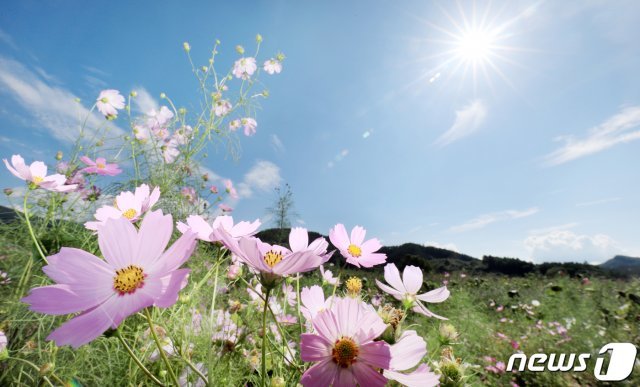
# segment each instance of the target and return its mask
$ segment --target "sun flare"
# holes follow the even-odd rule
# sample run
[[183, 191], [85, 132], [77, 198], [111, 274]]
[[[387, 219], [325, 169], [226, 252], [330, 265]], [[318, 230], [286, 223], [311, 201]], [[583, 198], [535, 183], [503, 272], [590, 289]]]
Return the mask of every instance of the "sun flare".
[[493, 53], [494, 38], [489, 32], [481, 30], [469, 30], [459, 37], [458, 41], [456, 43], [456, 50], [461, 59], [466, 61], [477, 62], [483, 61], [489, 59]]

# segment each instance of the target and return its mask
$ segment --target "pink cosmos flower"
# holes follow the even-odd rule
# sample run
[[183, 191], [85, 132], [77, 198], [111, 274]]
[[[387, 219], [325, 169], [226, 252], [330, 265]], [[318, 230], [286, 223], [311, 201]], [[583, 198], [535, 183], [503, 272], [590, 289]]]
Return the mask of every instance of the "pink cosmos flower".
[[242, 221], [235, 224], [232, 216], [225, 215], [217, 216], [211, 225], [202, 217], [198, 215], [191, 215], [186, 219], [186, 223], [178, 222], [177, 226], [178, 230], [184, 233], [188, 230], [195, 232], [200, 240], [211, 242], [215, 242], [219, 240], [213, 234], [214, 229], [220, 228], [232, 238], [238, 240], [243, 237], [253, 236], [257, 231], [261, 224], [258, 218], [253, 222]]
[[300, 295], [302, 306], [300, 307], [300, 311], [307, 320], [312, 321], [316, 317], [318, 313], [326, 309], [330, 306], [331, 298], [325, 300], [325, 296], [322, 287], [316, 285], [309, 287], [304, 287], [301, 291]]
[[373, 341], [384, 332], [386, 326], [377, 313], [360, 302], [352, 298], [334, 298], [332, 308], [319, 312], [312, 322], [316, 333], [306, 333], [301, 335], [301, 359], [305, 362], [317, 362], [303, 374], [300, 383], [306, 387], [343, 386], [385, 386], [387, 380], [377, 369], [388, 370], [391, 362], [391, 353], [389, 345], [383, 341]]
[[307, 229], [300, 227], [295, 227], [291, 229], [289, 236], [289, 245], [292, 252], [311, 251], [323, 258], [323, 263], [327, 262], [333, 254], [333, 250], [331, 253], [327, 253], [328, 243], [323, 237], [316, 238], [310, 245], [308, 242], [308, 233]]
[[160, 197], [160, 191], [157, 186], [150, 194], [150, 190], [149, 185], [143, 184], [135, 189], [135, 193], [128, 191], [123, 192], [116, 196], [114, 206], [103, 206], [99, 208], [94, 215], [96, 221], [91, 221], [84, 224], [87, 229], [97, 231], [99, 225], [104, 224], [107, 219], [116, 219], [124, 217], [132, 222], [139, 220], [142, 215], [153, 207]]
[[412, 372], [408, 373], [404, 373], [400, 371], [407, 371], [417, 365], [427, 353], [426, 342], [414, 330], [408, 330], [403, 332], [400, 338], [390, 347], [391, 357], [390, 365], [388, 370], [384, 370], [383, 374], [387, 379], [394, 380], [408, 387], [431, 387], [439, 384], [439, 375], [431, 372], [427, 364], [422, 364]]
[[154, 109], [147, 113], [147, 117], [146, 126], [157, 136], [163, 138], [167, 136], [163, 133], [173, 117], [174, 117], [174, 113], [166, 106], [162, 106], [158, 112]]
[[80, 172], [87, 173], [94, 173], [100, 175], [115, 176], [121, 173], [122, 171], [118, 166], [118, 164], [112, 163], [110, 164], [106, 162], [105, 158], [98, 158], [94, 161], [84, 155], [79, 159], [88, 166], [80, 170]]
[[229, 194], [231, 198], [236, 199], [238, 198], [238, 195], [236, 190], [234, 187], [233, 183], [230, 179], [226, 179], [224, 182], [225, 187], [225, 191]]
[[263, 67], [264, 71], [271, 75], [275, 74], [279, 74], [282, 70], [282, 62], [276, 59], [272, 58], [264, 62]]
[[252, 237], [243, 237], [237, 240], [228, 233], [218, 228], [213, 230], [213, 235], [245, 264], [255, 271], [260, 273], [264, 286], [274, 286], [274, 282], [281, 277], [297, 273], [309, 271], [318, 267], [322, 262], [323, 258], [312, 251], [304, 251], [294, 252], [284, 247], [276, 245], [270, 245]]
[[192, 137], [193, 131], [192, 127], [188, 125], [185, 125], [175, 131], [172, 137], [171, 142], [175, 143], [177, 145], [186, 145]]
[[169, 142], [162, 146], [161, 148], [164, 161], [166, 164], [170, 164], [174, 163], [177, 157], [179, 156], [180, 152], [175, 143], [174, 143], [170, 141]]
[[50, 191], [61, 192], [67, 192], [75, 190], [78, 186], [74, 184], [70, 185], [66, 185], [67, 178], [63, 175], [59, 174], [55, 174], [47, 176], [47, 165], [40, 161], [34, 161], [28, 167], [25, 163], [23, 158], [19, 155], [11, 155], [11, 166], [5, 158], [3, 160], [8, 170], [15, 176], [30, 183], [35, 187], [39, 187]]
[[210, 192], [213, 194], [218, 194], [218, 190], [217, 186], [213, 185], [210, 188]]
[[257, 123], [255, 119], [247, 117], [248, 118], [243, 118], [240, 120], [242, 125], [244, 128], [244, 132], [245, 136], [251, 136], [255, 134], [256, 133]]
[[221, 203], [217, 205], [223, 213], [229, 213], [233, 211], [233, 208], [223, 203]]
[[241, 266], [237, 264], [232, 264], [228, 267], [227, 274], [227, 278], [230, 280], [234, 280], [240, 275], [241, 271]]
[[229, 128], [231, 131], [235, 131], [242, 126], [241, 121], [242, 120], [236, 119], [234, 120], [232, 120], [229, 124]]
[[225, 116], [232, 108], [232, 106], [230, 102], [226, 100], [217, 100], [215, 104], [214, 110], [214, 114], [219, 117]]
[[98, 228], [98, 243], [105, 260], [79, 249], [63, 247], [59, 253], [48, 258], [49, 264], [43, 268], [44, 272], [58, 284], [35, 288], [22, 301], [29, 304], [32, 311], [48, 314], [59, 315], [82, 312], [51, 333], [47, 339], [55, 341], [58, 346], [70, 345], [76, 348], [93, 340], [109, 328], [115, 328], [128, 316], [148, 306], [169, 307], [177, 301], [178, 293], [186, 284], [188, 269], [178, 269], [191, 255], [195, 246], [195, 233], [184, 234], [165, 251], [172, 234], [173, 224], [171, 215], [164, 215], [158, 210], [146, 215], [138, 231], [127, 219], [109, 219]]
[[192, 204], [196, 202], [197, 196], [195, 189], [192, 187], [183, 187], [181, 190], [181, 194], [188, 202]]
[[115, 119], [117, 116], [117, 110], [125, 108], [125, 98], [120, 94], [118, 90], [109, 89], [101, 91], [96, 101], [96, 106], [99, 111], [108, 119]]
[[330, 285], [335, 286], [339, 286], [340, 282], [338, 277], [334, 277], [332, 271], [328, 270], [324, 270], [323, 264], [322, 266], [321, 264], [320, 269], [321, 275], [323, 279], [323, 282], [325, 282]]
[[234, 67], [232, 72], [236, 78], [241, 78], [245, 80], [247, 79], [257, 70], [257, 66], [255, 58], [251, 57], [245, 57], [241, 58], [234, 63]]
[[384, 277], [388, 285], [376, 279], [378, 287], [398, 300], [404, 302], [411, 307], [413, 311], [429, 317], [433, 317], [446, 320], [446, 318], [437, 315], [428, 310], [421, 302], [439, 303], [444, 301], [449, 297], [450, 293], [446, 287], [441, 287], [419, 295], [417, 294], [422, 286], [423, 280], [423, 273], [417, 266], [405, 266], [402, 278], [395, 264], [387, 264], [384, 269]]
[[378, 264], [384, 263], [387, 259], [386, 254], [380, 253], [374, 253], [382, 247], [379, 241], [375, 238], [364, 241], [366, 230], [359, 226], [355, 226], [352, 230], [350, 239], [343, 224], [337, 224], [334, 228], [330, 230], [329, 237], [333, 245], [340, 250], [341, 254], [347, 259], [347, 262], [358, 267], [364, 267], [368, 268]]
[[283, 282], [282, 287], [282, 294], [284, 299], [288, 304], [288, 305], [294, 307], [297, 303], [297, 296], [296, 292], [290, 284], [287, 284]]

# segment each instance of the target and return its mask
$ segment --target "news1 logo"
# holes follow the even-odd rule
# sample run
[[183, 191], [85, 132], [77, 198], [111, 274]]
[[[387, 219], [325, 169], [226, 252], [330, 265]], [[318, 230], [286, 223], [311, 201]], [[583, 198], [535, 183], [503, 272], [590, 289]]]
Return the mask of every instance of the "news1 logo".
[[[600, 381], [622, 381], [629, 377], [633, 370], [637, 354], [637, 349], [635, 345], [631, 343], [610, 343], [603, 346], [599, 352], [599, 356], [595, 359], [594, 376]], [[542, 372], [546, 370], [553, 372], [584, 372], [587, 368], [586, 362], [592, 355], [587, 353], [577, 354], [548, 354], [540, 353], [532, 354], [527, 360], [527, 355], [523, 353], [518, 353], [512, 355], [509, 359], [506, 371], [512, 371], [517, 360], [521, 360], [518, 366], [518, 371]], [[603, 370], [606, 356], [610, 351], [608, 367]]]

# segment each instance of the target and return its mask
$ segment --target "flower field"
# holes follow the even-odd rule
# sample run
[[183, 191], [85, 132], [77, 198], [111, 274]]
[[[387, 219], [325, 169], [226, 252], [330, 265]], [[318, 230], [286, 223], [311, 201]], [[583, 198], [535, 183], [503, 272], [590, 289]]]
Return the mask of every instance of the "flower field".
[[[258, 219], [234, 219], [233, 202], [241, 188], [229, 179], [217, 184], [201, 164], [208, 157], [238, 156], [242, 140], [261, 130], [255, 116], [260, 100], [269, 96], [265, 83], [276, 82], [286, 60], [281, 52], [261, 58], [259, 34], [252, 52], [238, 45], [234, 52], [219, 53], [217, 42], [207, 63], [195, 66], [188, 42], [183, 47], [200, 87], [200, 109], [187, 109], [163, 93], [161, 108], [136, 116], [130, 105], [138, 95], [105, 88], [83, 112], [74, 148], [69, 154], [57, 153], [53, 161], [25, 160], [20, 154], [3, 156], [7, 172], [24, 183], [23, 191], [5, 191], [17, 215], [0, 226], [0, 385], [138, 386], [142, 385], [219, 386], [427, 386], [500, 385], [509, 386], [598, 385], [592, 369], [600, 347], [609, 342], [640, 343], [640, 283], [639, 279], [585, 278], [562, 273], [514, 277], [478, 272], [441, 272], [410, 265], [400, 267], [381, 252], [382, 243], [363, 226], [338, 223], [329, 230], [308, 230], [302, 227], [284, 228], [286, 244], [256, 237], [264, 227]], [[518, 353], [591, 353], [586, 372], [506, 371], [510, 355]], [[234, 57], [231, 69], [216, 69], [218, 54]], [[636, 371], [623, 384], [640, 385], [637, 362]], [[114, 123], [129, 128], [125, 135], [113, 134]], [[319, 232], [327, 237], [310, 238], [309, 231]]]

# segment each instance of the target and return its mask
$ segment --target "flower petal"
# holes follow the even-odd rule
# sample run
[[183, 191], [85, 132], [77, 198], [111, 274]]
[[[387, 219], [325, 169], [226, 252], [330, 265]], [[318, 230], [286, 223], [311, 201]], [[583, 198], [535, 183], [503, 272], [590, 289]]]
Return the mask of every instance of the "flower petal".
[[[350, 243], [348, 235], [344, 225], [339, 223], [332, 228], [329, 233], [329, 238], [332, 244], [342, 252], [344, 250], [345, 252]], [[343, 255], [348, 256], [343, 253]]]
[[391, 362], [388, 368], [399, 371], [407, 370], [416, 366], [427, 353], [426, 343], [423, 338], [418, 335], [415, 330], [406, 330], [395, 344], [391, 345], [390, 349], [391, 353]]
[[433, 303], [439, 303], [444, 301], [450, 296], [450, 292], [445, 285], [442, 287], [438, 288], [417, 296], [416, 298], [422, 301]]
[[351, 244], [353, 244], [357, 246], [361, 246], [363, 244], [365, 236], [366, 236], [366, 231], [363, 227], [359, 226], [355, 226], [352, 230], [351, 232], [351, 236], [350, 240]]
[[301, 352], [300, 350], [301, 359], [306, 362], [313, 362], [326, 360], [330, 360], [332, 355], [332, 344], [324, 338], [316, 334], [305, 333], [300, 336], [300, 344]]
[[135, 227], [125, 218], [107, 219], [103, 224], [98, 226], [98, 243], [101, 251], [106, 261], [110, 263], [113, 268], [117, 270], [125, 267], [131, 264], [135, 258], [137, 253], [137, 242], [138, 236]]
[[289, 236], [289, 244], [291, 251], [296, 252], [306, 250], [308, 247], [308, 233], [307, 229], [300, 227], [296, 227], [291, 229]]
[[416, 295], [422, 286], [423, 278], [423, 274], [419, 267], [413, 266], [405, 266], [403, 273], [403, 283], [408, 294]]

